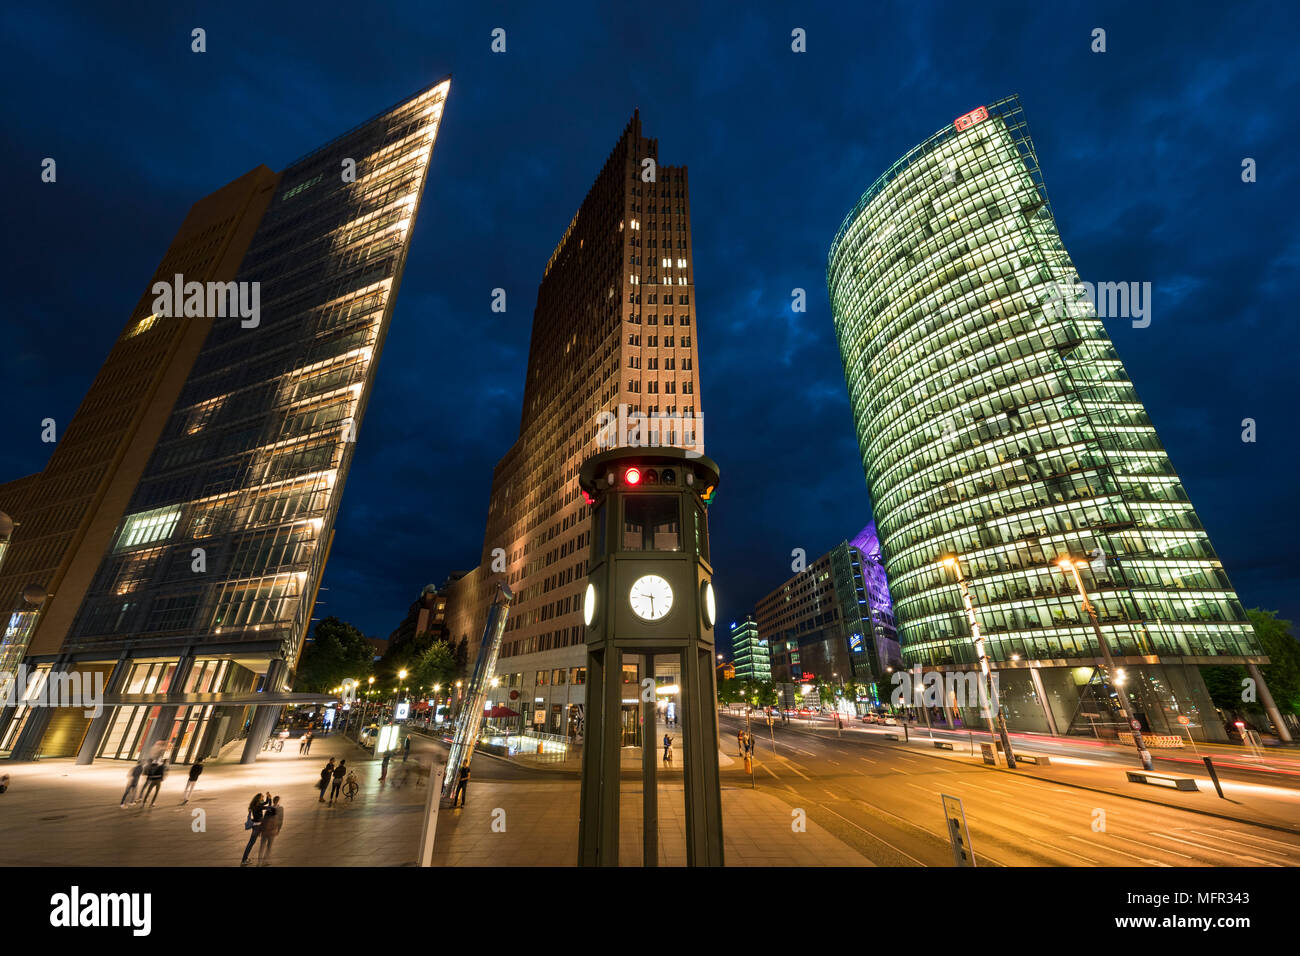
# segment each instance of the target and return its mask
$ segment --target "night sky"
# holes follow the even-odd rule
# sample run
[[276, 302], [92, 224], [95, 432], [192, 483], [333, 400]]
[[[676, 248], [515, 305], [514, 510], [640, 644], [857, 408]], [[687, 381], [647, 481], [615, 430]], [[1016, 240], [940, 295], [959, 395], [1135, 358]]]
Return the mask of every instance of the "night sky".
[[[51, 449], [39, 441], [41, 418], [68, 422], [191, 204], [261, 162], [277, 169], [449, 72], [454, 77], [401, 292], [351, 474], [317, 616], [335, 614], [385, 637], [423, 586], [479, 560], [492, 468], [516, 438], [533, 306], [545, 263], [635, 107], [665, 163], [689, 166], [705, 445], [724, 476], [711, 515], [721, 620], [729, 623], [789, 576], [792, 548], [816, 557], [857, 532], [871, 517], [825, 290], [826, 253], [836, 230], [865, 187], [911, 147], [965, 111], [1015, 92], [1021, 96], [1059, 226], [1083, 280], [1153, 283], [1151, 327], [1105, 323], [1242, 600], [1300, 618], [1297, 573], [1296, 294], [1300, 253], [1297, 19], [1294, 4], [1111, 4], [1099, 6], [904, 3], [858, 5], [698, 4], [522, 4], [485, 11], [486, 4], [110, 4], [101, 9], [9, 3], [3, 13], [5, 235], [0, 481], [40, 470]], [[41, 160], [57, 159], [58, 183], [40, 182]], [[192, 28], [207, 30], [207, 53], [190, 52]], [[490, 52], [493, 28], [506, 29], [507, 53]], [[1243, 158], [1257, 160], [1258, 182], [1241, 182]], [[508, 312], [490, 311], [495, 287], [507, 289]], [[806, 30], [807, 53], [791, 52], [792, 29]], [[793, 289], [807, 289], [807, 312], [791, 312]], [[1257, 420], [1257, 443], [1240, 440], [1245, 417]], [[1106, 53], [1090, 52], [1095, 27], [1106, 29]]]

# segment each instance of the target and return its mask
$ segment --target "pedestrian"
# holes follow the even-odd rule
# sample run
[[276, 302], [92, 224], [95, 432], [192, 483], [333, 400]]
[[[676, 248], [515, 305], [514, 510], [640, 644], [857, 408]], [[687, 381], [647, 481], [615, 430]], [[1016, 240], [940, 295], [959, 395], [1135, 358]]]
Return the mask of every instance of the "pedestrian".
[[346, 759], [339, 761], [338, 766], [334, 768], [332, 775], [332, 784], [330, 794], [329, 805], [332, 805], [339, 794], [345, 777], [347, 773], [346, 766]]
[[334, 759], [331, 757], [321, 773], [318, 787], [320, 791], [319, 802], [325, 802], [326, 794], [332, 779], [334, 768]]
[[390, 751], [386, 751], [382, 759], [381, 772], [379, 779], [379, 781], [382, 785], [386, 779], [388, 770], [388, 765], [392, 755]]
[[411, 747], [409, 734], [404, 740], [403, 747], [403, 762], [404, 764], [409, 756]]
[[187, 803], [199, 777], [202, 774], [204, 767], [202, 758], [198, 758], [192, 765], [189, 771], [187, 782], [184, 792], [184, 796], [183, 803]]
[[10, 774], [4, 774], [0, 776], [0, 795], [8, 791], [10, 784]]
[[259, 792], [254, 795], [249, 804], [245, 824], [245, 829], [251, 832], [241, 860], [241, 866], [249, 865], [249, 855], [255, 843], [260, 836], [265, 811], [270, 801], [270, 793], [264, 794]]
[[138, 762], [128, 771], [128, 784], [122, 796], [120, 808], [125, 809], [128, 803], [128, 798], [130, 798], [130, 802], [134, 802], [139, 781], [143, 768], [142, 764]]
[[666, 733], [663, 739], [664, 752], [663, 755], [663, 762], [665, 766], [671, 766], [671, 751], [672, 737]]
[[[160, 759], [151, 762], [145, 770], [146, 785], [140, 796], [140, 802], [143, 806], [147, 801], [151, 807], [156, 801], [166, 770], [166, 762]], [[152, 792], [153, 797], [152, 801], [148, 800]]]
[[743, 755], [744, 751], [745, 737], [744, 729], [740, 729], [737, 733], [739, 751], [738, 755]]
[[305, 748], [304, 753], [309, 756], [312, 743], [314, 739], [314, 733], [309, 730], [305, 735]]
[[456, 807], [458, 803], [463, 809], [466, 797], [467, 785], [470, 778], [470, 766], [468, 761], [465, 761], [459, 771], [456, 787], [454, 793], [452, 807]]
[[261, 831], [261, 839], [258, 850], [258, 866], [265, 866], [270, 865], [273, 842], [283, 826], [284, 818], [284, 810], [280, 805], [280, 796], [275, 796], [264, 814]]

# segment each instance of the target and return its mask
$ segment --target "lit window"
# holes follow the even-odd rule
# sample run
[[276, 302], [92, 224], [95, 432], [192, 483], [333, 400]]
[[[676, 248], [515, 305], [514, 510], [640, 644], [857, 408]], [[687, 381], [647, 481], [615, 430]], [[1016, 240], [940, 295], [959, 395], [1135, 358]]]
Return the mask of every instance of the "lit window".
[[170, 536], [178, 523], [183, 508], [179, 504], [132, 515], [126, 518], [116, 549], [120, 550], [163, 540]]
[[124, 338], [129, 339], [146, 332], [156, 324], [158, 316], [154, 313], [141, 319], [127, 331]]

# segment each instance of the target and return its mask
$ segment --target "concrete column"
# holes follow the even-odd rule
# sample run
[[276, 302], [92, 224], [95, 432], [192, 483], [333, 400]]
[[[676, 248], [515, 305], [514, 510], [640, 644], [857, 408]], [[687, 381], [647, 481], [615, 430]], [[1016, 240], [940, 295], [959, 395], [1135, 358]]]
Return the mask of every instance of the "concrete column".
[[[102, 713], [91, 721], [75, 760], [75, 765], [88, 765], [92, 763], [106, 733], [119, 709], [118, 707], [106, 705]], [[131, 667], [131, 661], [128, 650], [123, 649], [105, 687], [105, 695], [115, 695], [121, 693], [127, 682]]]
[[[53, 711], [53, 706], [30, 706], [28, 710], [27, 718], [11, 750], [10, 759], [14, 761], [25, 761], [34, 760], [39, 757], [41, 743]], [[68, 668], [68, 659], [62, 656], [52, 666], [46, 678], [46, 687], [42, 693], [48, 698], [51, 686], [49, 682], [54, 680], [56, 675], [66, 672]]]
[[[254, 714], [240, 762], [244, 764], [254, 763], [271, 731], [281, 706], [277, 704], [255, 704]], [[279, 657], [270, 662], [264, 683], [263, 692], [277, 692], [282, 690], [283, 678], [286, 672], [286, 662]]]
[[1029, 667], [1031, 680], [1044, 712], [1050, 732], [1053, 736], [1060, 736], [1054, 715], [1037, 667]]
[[1247, 663], [1246, 666], [1251, 677], [1256, 683], [1259, 693], [1260, 702], [1275, 726], [1280, 740], [1285, 743], [1292, 743], [1292, 737], [1273, 699], [1261, 672], [1255, 663]]

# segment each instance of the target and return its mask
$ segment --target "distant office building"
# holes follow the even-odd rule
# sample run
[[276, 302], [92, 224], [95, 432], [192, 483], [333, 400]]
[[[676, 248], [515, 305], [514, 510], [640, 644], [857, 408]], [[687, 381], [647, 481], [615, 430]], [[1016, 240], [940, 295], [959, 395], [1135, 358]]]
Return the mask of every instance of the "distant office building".
[[69, 755], [134, 758], [155, 740], [178, 762], [213, 752], [252, 723], [244, 758], [256, 753], [269, 722], [288, 692], [308, 626], [357, 438], [397, 293], [449, 84], [444, 80], [371, 119], [276, 174], [262, 165], [193, 206], [75, 416], [62, 431], [48, 466], [38, 475], [0, 486], [0, 508], [17, 522], [0, 558], [0, 605], [6, 612], [0, 670], [24, 661], [42, 683], [99, 673], [106, 680], [109, 706], [91, 721], [77, 708], [14, 706], [0, 714], [0, 747], [20, 758]]
[[887, 699], [889, 668], [901, 664], [889, 591], [876, 540], [874, 525], [868, 525], [851, 541], [846, 541], [814, 561], [757, 603], [755, 614], [759, 634], [769, 642], [774, 681], [798, 683], [820, 678], [829, 683], [854, 683], [877, 688], [873, 699]]
[[733, 625], [731, 631], [732, 653], [735, 664], [735, 674], [740, 679], [764, 682], [772, 680], [771, 658], [769, 642], [760, 637], [757, 624], [752, 616], [747, 616], [742, 622]]
[[[1074, 584], [1056, 564], [1063, 556], [1090, 562], [1082, 574], [1140, 719], [1157, 734], [1178, 734], [1186, 721], [1197, 736], [1225, 739], [1198, 668], [1206, 664], [1245, 664], [1258, 683], [1262, 653], [1247, 616], [1061, 241], [1019, 102], [1010, 97], [962, 116], [914, 147], [871, 185], [844, 222], [830, 249], [828, 279], [833, 317], [906, 663], [943, 671], [976, 668], [975, 649], [953, 568], [939, 561], [954, 556], [967, 579], [1013, 729], [1092, 735], [1095, 721], [1112, 727], [1120, 717], [1096, 670], [1100, 650]], [[1129, 304], [1127, 284], [1101, 283], [1093, 296], [1113, 313]]]
[[[517, 597], [509, 615], [497, 670], [528, 704], [526, 724], [546, 732], [564, 734], [581, 723], [585, 700], [586, 649], [583, 643], [582, 601], [590, 543], [589, 514], [576, 479], [579, 465], [600, 451], [637, 442], [635, 416], [649, 416], [655, 423], [657, 444], [702, 451], [688, 177], [686, 168], [660, 164], [657, 140], [643, 136], [639, 114], [634, 114], [545, 266], [534, 314], [519, 435], [494, 472], [480, 570], [474, 579], [452, 590], [457, 622], [470, 636], [470, 660], [474, 660], [487, 606], [503, 576]], [[662, 657], [655, 676], [675, 684], [675, 666]], [[478, 590], [471, 615], [463, 598], [471, 585]], [[625, 674], [635, 684], [637, 664], [627, 664]]]

